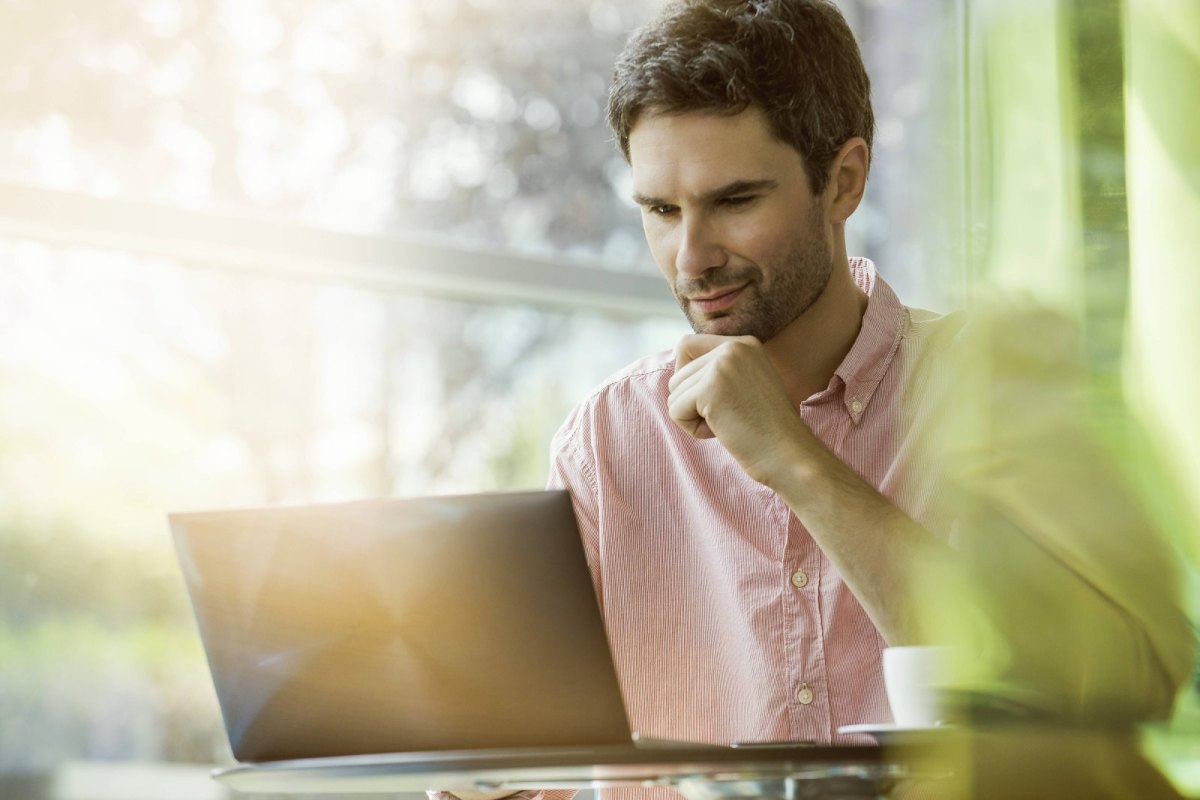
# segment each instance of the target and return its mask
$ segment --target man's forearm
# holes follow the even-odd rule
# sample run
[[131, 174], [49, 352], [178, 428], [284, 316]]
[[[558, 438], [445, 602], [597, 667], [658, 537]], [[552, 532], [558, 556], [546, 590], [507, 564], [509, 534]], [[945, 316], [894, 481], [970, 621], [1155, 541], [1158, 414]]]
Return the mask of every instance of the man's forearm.
[[922, 630], [923, 598], [916, 593], [923, 584], [920, 575], [944, 574], [955, 556], [950, 548], [893, 504], [814, 439], [797, 455], [792, 456], [787, 466], [775, 471], [779, 478], [767, 484], [781, 496], [839, 572], [887, 642], [892, 645], [927, 643], [929, 632]]
[[697, 336], [684, 337], [677, 349], [677, 369], [670, 381], [669, 412], [680, 428], [698, 439], [717, 438], [750, 477], [774, 490], [785, 500], [835, 566], [887, 641], [894, 644], [923, 641], [913, 590], [916, 567], [933, 570], [950, 561], [950, 550], [883, 497], [827, 449], [801, 419], [763, 345], [751, 337]]
[[[1110, 537], [1139, 549], [1117, 560], [1128, 568], [1145, 559], [1158, 566], [1161, 586], [1145, 581], [1135, 594], [1112, 585], [1081, 556], [1071, 565], [1055, 556], [1044, 529], [1040, 538], [1008, 517], [1004, 509], [1048, 506], [1027, 492], [1003, 505], [994, 498], [977, 497], [960, 542], [953, 548], [901, 511], [816, 441], [801, 439], [802, 447], [789, 453], [787, 467], [773, 469], [771, 487], [785, 500], [835, 567], [889, 644], [951, 643], [969, 651], [971, 675], [1037, 693], [1049, 710], [1082, 719], [1141, 719], [1165, 714], [1188, 663], [1185, 617], [1158, 595], [1169, 595], [1173, 577], [1168, 556], [1159, 553], [1145, 526], [1128, 517], [1120, 501], [1093, 502], [1127, 524], [1127, 536]], [[1091, 518], [1085, 527], [1094, 541], [1103, 538], [1103, 520]], [[985, 650], [997, 644], [1004, 650], [1000, 664], [986, 664]], [[1099, 541], [1078, 550], [1096, 557]], [[1056, 615], [1050, 624], [1038, 624], [1049, 608]], [[1157, 613], [1135, 615], [1142, 606], [1154, 607]], [[1180, 630], [1175, 638], [1161, 633], [1168, 628]], [[1081, 525], [1083, 520], [1062, 521], [1058, 524]]]

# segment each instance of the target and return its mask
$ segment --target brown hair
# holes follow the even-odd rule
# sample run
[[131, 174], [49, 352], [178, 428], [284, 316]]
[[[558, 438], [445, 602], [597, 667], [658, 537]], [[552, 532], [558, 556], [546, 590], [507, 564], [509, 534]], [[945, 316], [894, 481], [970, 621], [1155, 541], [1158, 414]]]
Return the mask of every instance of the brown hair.
[[776, 137], [795, 148], [804, 160], [813, 193], [824, 190], [833, 158], [848, 139], [861, 136], [871, 148], [874, 129], [869, 82], [857, 44], [840, 11], [828, 0], [677, 0], [668, 4], [654, 21], [634, 32], [617, 61], [606, 114], [624, 157], [629, 160], [629, 135], [643, 112], [674, 114], [703, 111], [734, 115], [754, 106], [763, 112]]

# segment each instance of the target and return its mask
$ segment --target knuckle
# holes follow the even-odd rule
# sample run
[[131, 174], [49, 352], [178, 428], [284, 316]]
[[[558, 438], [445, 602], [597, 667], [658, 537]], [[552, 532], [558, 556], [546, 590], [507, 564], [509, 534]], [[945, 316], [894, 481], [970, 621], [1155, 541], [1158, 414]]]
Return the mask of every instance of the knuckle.
[[725, 346], [730, 354], [740, 354], [744, 355], [756, 349], [759, 344], [757, 339], [750, 337], [737, 337], [727, 342]]
[[760, 346], [758, 341], [752, 337], [737, 337], [726, 342], [720, 347], [724, 360], [730, 360], [743, 358], [749, 355]]
[[730, 377], [735, 373], [737, 366], [737, 351], [727, 347], [720, 352], [711, 365], [711, 371], [719, 377], [724, 378]]

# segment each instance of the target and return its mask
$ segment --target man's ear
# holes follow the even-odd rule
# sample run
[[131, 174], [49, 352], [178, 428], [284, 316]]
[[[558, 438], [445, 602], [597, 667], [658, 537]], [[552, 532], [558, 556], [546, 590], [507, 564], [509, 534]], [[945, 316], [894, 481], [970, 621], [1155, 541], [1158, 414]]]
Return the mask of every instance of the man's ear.
[[824, 194], [828, 222], [835, 224], [844, 223], [854, 213], [861, 201], [865, 190], [869, 161], [869, 149], [864, 139], [857, 136], [846, 141], [839, 150], [830, 167], [830, 178]]

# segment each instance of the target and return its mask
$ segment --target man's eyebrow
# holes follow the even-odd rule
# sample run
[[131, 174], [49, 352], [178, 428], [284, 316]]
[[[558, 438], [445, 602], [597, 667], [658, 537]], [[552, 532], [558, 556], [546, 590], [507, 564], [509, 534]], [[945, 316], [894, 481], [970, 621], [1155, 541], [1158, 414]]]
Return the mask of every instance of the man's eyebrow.
[[652, 207], [666, 205], [666, 202], [660, 198], [643, 195], [635, 191], [632, 195], [632, 199], [635, 204], [644, 207]]
[[778, 181], [771, 179], [762, 179], [760, 180], [738, 180], [712, 190], [704, 194], [701, 199], [706, 202], [710, 202], [737, 195], [748, 194], [770, 190], [778, 187]]
[[[737, 180], [714, 189], [701, 196], [701, 202], [710, 203], [728, 197], [771, 190], [778, 186], [778, 181], [771, 179], [762, 179], [760, 180]], [[632, 198], [637, 205], [647, 207], [667, 205], [667, 201], [660, 198], [647, 196], [634, 192]]]

